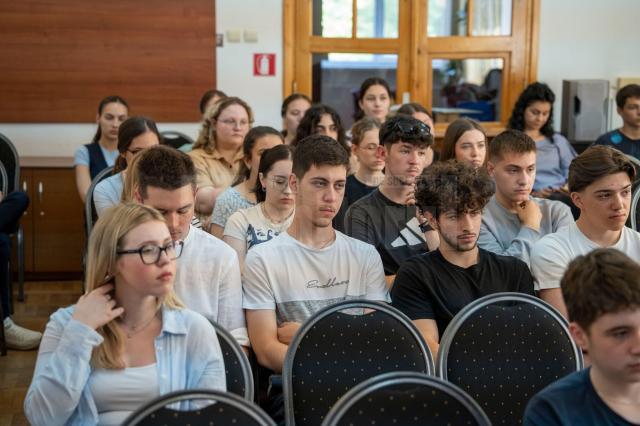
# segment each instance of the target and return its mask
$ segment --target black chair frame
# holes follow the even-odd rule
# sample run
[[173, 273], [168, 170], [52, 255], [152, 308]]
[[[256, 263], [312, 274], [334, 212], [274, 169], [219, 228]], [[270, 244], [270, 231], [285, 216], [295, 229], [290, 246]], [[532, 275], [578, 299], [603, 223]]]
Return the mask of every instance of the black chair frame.
[[[3, 194], [7, 193], [8, 182], [6, 170], [0, 161], [0, 177], [2, 184], [0, 190]], [[0, 323], [0, 356], [6, 356], [7, 352], [6, 342], [4, 330], [4, 325]], [[10, 284], [11, 280], [11, 275], [12, 274], [8, 273], [7, 282], [9, 286], [9, 290], [11, 288]], [[4, 317], [2, 306], [0, 304], [0, 321]], [[11, 298], [11, 295], [8, 296]]]
[[415, 342], [419, 347], [424, 355], [424, 359], [428, 374], [434, 375], [434, 364], [431, 352], [420, 332], [407, 316], [396, 309], [385, 303], [360, 299], [354, 299], [341, 302], [327, 307], [317, 312], [303, 323], [296, 333], [289, 345], [285, 358], [282, 375], [283, 379], [283, 386], [285, 405], [285, 421], [287, 426], [293, 426], [295, 423], [295, 416], [293, 402], [291, 395], [293, 394], [292, 369], [297, 350], [304, 337], [318, 322], [331, 315], [338, 312], [351, 309], [369, 309], [382, 312], [390, 316], [404, 325], [415, 338]]
[[[479, 426], [491, 426], [491, 422], [477, 402], [461, 389], [453, 384], [433, 376], [429, 376], [415, 372], [409, 372], [404, 371], [386, 373], [376, 376], [358, 384], [348, 391], [345, 394], [333, 407], [329, 412], [323, 421], [322, 426], [331, 426], [338, 425], [343, 416], [359, 401], [376, 392], [390, 386], [401, 385], [413, 385], [427, 387], [439, 392], [442, 392], [461, 403], [473, 417]], [[429, 413], [421, 413], [421, 415], [425, 415]]]
[[508, 292], [501, 292], [488, 295], [478, 299], [464, 307], [453, 319], [449, 324], [442, 337], [439, 348], [436, 363], [437, 376], [444, 380], [448, 380], [447, 375], [447, 359], [449, 354], [449, 350], [459, 328], [472, 316], [479, 310], [489, 305], [506, 302], [515, 302], [528, 303], [537, 307], [552, 317], [556, 320], [571, 343], [576, 362], [576, 371], [581, 370], [583, 366], [582, 352], [573, 340], [568, 327], [568, 323], [562, 314], [551, 305], [534, 296], [522, 293]]
[[93, 201], [93, 194], [96, 186], [109, 175], [111, 175], [113, 171], [113, 167], [107, 167], [95, 176], [90, 185], [87, 191], [85, 202], [85, 231], [87, 239], [88, 240], [95, 221], [93, 217], [95, 209]]
[[[254, 419], [256, 425], [269, 426], [275, 426], [274, 422], [267, 414], [254, 404], [235, 394], [221, 391], [200, 389], [201, 390], [184, 390], [172, 392], [162, 396], [148, 403], [133, 413], [123, 422], [123, 426], [133, 426], [137, 425], [155, 412], [169, 405], [181, 402], [187, 400], [214, 400], [218, 403], [226, 404], [243, 412]], [[210, 424], [210, 419], [203, 416], [201, 424]], [[199, 423], [190, 423], [194, 425]]]
[[[239, 361], [244, 380], [244, 395], [239, 395], [250, 401], [254, 401], [254, 381], [250, 363], [241, 346], [231, 334], [221, 326], [215, 322], [210, 320], [211, 323], [215, 330], [219, 340], [223, 340], [230, 348], [232, 350], [233, 354]], [[225, 359], [225, 369], [229, 370], [227, 364]], [[227, 387], [227, 391], [229, 392], [229, 387]]]
[[[193, 145], [194, 141], [191, 137], [181, 132], [170, 130], [172, 131], [165, 131], [159, 132], [163, 139], [163, 143], [176, 149], [179, 149], [181, 146], [189, 144]], [[177, 146], [176, 147], [172, 140], [182, 140], [186, 142], [181, 145]]]
[[640, 185], [638, 185], [633, 192], [632, 198], [630, 206], [630, 216], [631, 228], [636, 231], [638, 231], [637, 209], [640, 202]]

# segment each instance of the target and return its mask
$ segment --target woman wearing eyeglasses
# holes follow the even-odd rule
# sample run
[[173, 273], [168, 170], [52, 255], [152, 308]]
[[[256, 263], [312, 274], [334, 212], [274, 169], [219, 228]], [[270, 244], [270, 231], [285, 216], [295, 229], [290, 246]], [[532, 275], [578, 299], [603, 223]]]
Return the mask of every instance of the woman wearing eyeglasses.
[[159, 133], [155, 122], [151, 119], [146, 117], [139, 116], [129, 118], [120, 125], [118, 132], [118, 147], [119, 155], [115, 163], [112, 176], [103, 180], [94, 188], [93, 199], [96, 210], [99, 216], [107, 209], [118, 204], [121, 200], [127, 168], [137, 154], [147, 148], [160, 144], [162, 139]]
[[447, 161], [451, 159], [468, 163], [477, 168], [486, 165], [486, 160], [487, 140], [485, 131], [477, 121], [469, 118], [459, 118], [454, 121], [447, 127], [441, 148], [440, 157], [440, 161]]
[[243, 161], [238, 175], [231, 186], [219, 195], [216, 200], [211, 219], [211, 233], [222, 240], [224, 228], [229, 217], [238, 210], [248, 208], [257, 203], [254, 189], [258, 180], [258, 169], [262, 153], [273, 147], [284, 143], [284, 139], [281, 133], [272, 127], [264, 126], [258, 126], [251, 129], [247, 134], [243, 143]]
[[217, 196], [232, 184], [233, 180], [238, 174], [243, 158], [242, 145], [253, 121], [253, 112], [247, 103], [236, 97], [228, 97], [214, 104], [212, 108], [206, 111], [198, 138], [189, 154], [193, 160], [196, 170], [198, 191], [196, 195], [196, 211], [207, 226], [209, 222], [209, 217], [212, 213]]
[[[71, 424], [121, 424], [126, 417], [145, 403], [158, 396], [181, 389], [226, 389], [223, 359], [215, 331], [204, 317], [183, 307], [173, 292], [173, 283], [176, 269], [175, 260], [181, 254], [182, 242], [173, 242], [162, 215], [152, 208], [135, 204], [123, 204], [109, 210], [99, 219], [90, 237], [86, 281], [87, 292], [73, 306], [60, 309], [50, 317], [39, 351], [34, 376], [24, 403], [25, 414], [32, 425]], [[181, 405], [180, 409], [189, 409], [189, 403]]]
[[289, 145], [278, 145], [264, 152], [260, 160], [258, 178], [254, 190], [258, 204], [252, 207], [235, 212], [228, 220], [224, 230], [223, 240], [237, 252], [240, 265], [242, 270], [246, 254], [253, 246], [268, 241], [287, 229], [291, 223], [295, 206], [294, 199], [289, 183], [289, 178], [292, 172], [292, 156], [293, 148]]

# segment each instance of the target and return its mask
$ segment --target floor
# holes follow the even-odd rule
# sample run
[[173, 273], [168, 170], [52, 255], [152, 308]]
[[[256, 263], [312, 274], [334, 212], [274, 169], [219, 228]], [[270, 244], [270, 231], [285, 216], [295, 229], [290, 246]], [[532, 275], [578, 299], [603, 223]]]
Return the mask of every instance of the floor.
[[[43, 331], [48, 320], [49, 315], [60, 307], [75, 303], [81, 293], [81, 283], [77, 281], [53, 281], [49, 282], [25, 282], [26, 302], [17, 302], [14, 297], [14, 313], [12, 317], [17, 324], [34, 330]], [[0, 357], [0, 426], [17, 425], [29, 425], [23, 413], [23, 403], [26, 392], [31, 380], [38, 351], [10, 351], [6, 357]]]

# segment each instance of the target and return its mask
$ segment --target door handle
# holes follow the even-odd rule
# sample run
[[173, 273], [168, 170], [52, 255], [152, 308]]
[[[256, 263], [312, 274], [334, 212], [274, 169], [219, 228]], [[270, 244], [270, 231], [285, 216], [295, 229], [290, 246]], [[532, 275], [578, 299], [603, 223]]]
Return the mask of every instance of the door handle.
[[40, 211], [40, 216], [44, 216], [46, 214], [45, 213], [42, 209], [43, 196], [44, 188], [43, 182], [38, 182], [38, 200], [41, 208]]

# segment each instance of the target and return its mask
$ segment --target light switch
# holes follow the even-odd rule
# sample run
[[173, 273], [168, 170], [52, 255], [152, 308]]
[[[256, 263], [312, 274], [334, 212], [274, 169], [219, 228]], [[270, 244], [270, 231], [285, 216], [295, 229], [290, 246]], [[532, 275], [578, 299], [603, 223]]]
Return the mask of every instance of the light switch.
[[257, 31], [253, 30], [244, 30], [244, 42], [249, 43], [255, 43], [259, 40], [258, 39]]
[[231, 29], [226, 31], [226, 34], [227, 42], [232, 43], [237, 43], [241, 42], [242, 38], [242, 30], [238, 29]]

